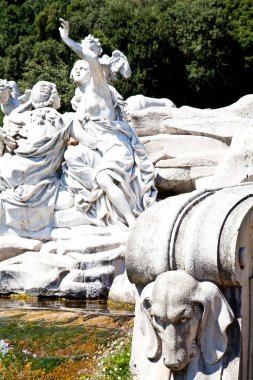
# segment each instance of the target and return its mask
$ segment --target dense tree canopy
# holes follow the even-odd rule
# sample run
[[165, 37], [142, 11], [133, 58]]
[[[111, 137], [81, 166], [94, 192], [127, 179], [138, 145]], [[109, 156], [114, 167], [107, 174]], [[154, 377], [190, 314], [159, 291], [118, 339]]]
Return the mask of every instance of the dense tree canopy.
[[253, 84], [253, 13], [252, 0], [77, 0], [0, 0], [0, 78], [17, 81], [23, 91], [42, 79], [54, 81], [57, 85], [63, 100], [63, 109], [67, 110], [75, 87], [69, 82], [69, 73], [73, 64], [77, 57], [61, 42], [58, 29], [60, 16], [70, 21], [70, 36], [78, 42], [89, 33], [100, 39], [105, 53], [110, 54], [115, 49], [119, 49], [128, 56], [133, 74], [130, 80], [119, 80], [115, 87], [126, 97], [139, 93], [156, 97], [168, 97], [178, 106], [185, 104], [200, 107], [217, 107], [229, 104], [245, 94], [252, 92]]

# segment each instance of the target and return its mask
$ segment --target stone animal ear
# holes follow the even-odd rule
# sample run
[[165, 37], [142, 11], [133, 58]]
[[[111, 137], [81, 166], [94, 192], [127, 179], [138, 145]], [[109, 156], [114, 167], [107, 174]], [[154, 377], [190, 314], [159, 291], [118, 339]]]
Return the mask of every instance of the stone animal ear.
[[232, 311], [225, 298], [217, 286], [210, 282], [205, 282], [199, 283], [198, 288], [199, 293], [197, 297], [199, 302], [203, 304], [204, 310], [198, 336], [204, 359], [207, 364], [215, 364], [225, 354], [227, 347], [228, 340], [226, 330], [229, 325], [233, 322], [234, 316]]
[[144, 350], [146, 355], [149, 360], [154, 361], [158, 360], [161, 355], [162, 346], [161, 348], [161, 342], [155, 331], [151, 321], [151, 315], [152, 301], [151, 297], [154, 281], [146, 286], [142, 292], [141, 297], [141, 313], [140, 328], [142, 332], [143, 336], [143, 340]]

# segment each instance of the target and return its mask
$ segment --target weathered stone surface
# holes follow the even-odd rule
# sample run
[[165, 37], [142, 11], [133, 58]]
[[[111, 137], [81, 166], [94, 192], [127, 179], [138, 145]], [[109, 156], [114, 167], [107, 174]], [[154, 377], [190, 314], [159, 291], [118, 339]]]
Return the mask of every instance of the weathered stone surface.
[[140, 136], [147, 136], [161, 134], [177, 134], [182, 135], [186, 134], [204, 136], [215, 138], [228, 144], [231, 142], [231, 139], [237, 129], [243, 126], [252, 126], [252, 113], [253, 95], [247, 95], [230, 106], [217, 109], [201, 109], [185, 106], [178, 108], [165, 108], [153, 107], [138, 111], [132, 113], [132, 123]]
[[139, 111], [131, 112], [131, 123], [137, 132], [139, 137], [146, 136], [156, 135], [164, 132], [160, 132], [160, 123], [164, 120], [170, 115], [171, 107], [151, 107]]
[[122, 237], [122, 241], [125, 241], [130, 230], [126, 227], [124, 228], [116, 226], [101, 227], [89, 225], [84, 225], [82, 226], [76, 226], [71, 228], [71, 235], [74, 238], [81, 236], [90, 236], [88, 237], [94, 236], [92, 237], [101, 236], [117, 236], [120, 241], [120, 237]]
[[73, 269], [78, 267], [79, 263], [75, 260], [68, 257], [63, 257], [52, 254], [45, 254], [41, 255], [37, 252], [27, 252], [17, 257], [6, 260], [0, 263], [0, 293], [25, 293], [33, 295], [57, 295], [57, 290], [63, 278]]
[[[208, 137], [192, 136], [161, 135], [151, 136], [142, 138], [150, 159], [155, 165], [155, 170], [156, 178], [155, 182], [157, 189], [178, 194], [191, 191], [196, 188], [195, 181], [199, 178], [213, 175], [213, 168], [219, 161], [228, 149], [228, 146], [220, 141]], [[169, 157], [167, 160], [163, 160], [164, 156]], [[198, 156], [193, 155], [196, 151]], [[161, 152], [159, 156], [157, 152]]]
[[161, 190], [174, 193], [179, 194], [192, 191], [196, 189], [196, 182], [194, 182], [200, 178], [212, 176], [214, 172], [214, 167], [208, 166], [199, 167], [183, 168], [172, 168], [156, 167], [156, 185], [159, 190]]
[[252, 126], [253, 124], [251, 120], [236, 116], [228, 114], [224, 115], [211, 115], [205, 114], [197, 116], [195, 115], [190, 115], [186, 112], [182, 110], [182, 117], [172, 117], [162, 121], [161, 125], [159, 129], [159, 133], [167, 133], [179, 135], [187, 135], [204, 136], [213, 138], [221, 141], [227, 144], [230, 144], [232, 138], [239, 128], [243, 126]]
[[[213, 175], [215, 168], [211, 166], [198, 166], [196, 167], [191, 167], [190, 172], [190, 174], [191, 180], [195, 182], [198, 179], [204, 177]], [[195, 189], [195, 186], [194, 187]]]
[[196, 190], [205, 189], [209, 190], [212, 186], [210, 184], [213, 177], [211, 176], [207, 176], [209, 177], [204, 177], [196, 179], [195, 182], [195, 186]]
[[[241, 159], [232, 157], [228, 147], [234, 134], [240, 134], [241, 127], [252, 129], [253, 123], [250, 117], [252, 113], [252, 95], [248, 95], [230, 106], [212, 110], [208, 109], [204, 110], [184, 106], [179, 109], [160, 109], [152, 108], [133, 113], [133, 124], [136, 128], [147, 151], [148, 156], [155, 165], [156, 169], [156, 178], [155, 183], [158, 190], [170, 194], [178, 194], [191, 191], [197, 188], [204, 188], [210, 186], [218, 186], [236, 184], [253, 178], [253, 174], [250, 170], [250, 158], [248, 153], [246, 160], [243, 154], [243, 149], [250, 151], [244, 146], [241, 150]], [[214, 179], [210, 178], [215, 172], [208, 167], [214, 167], [220, 164], [215, 173]], [[227, 158], [222, 164], [225, 153]], [[232, 170], [236, 175], [230, 176]], [[155, 122], [155, 113], [158, 117]], [[195, 169], [202, 166], [204, 169]]]
[[[221, 285], [239, 286], [243, 277], [238, 267], [238, 259], [237, 255], [239, 247], [243, 246], [250, 250], [250, 240], [241, 241], [241, 235], [246, 228], [248, 235], [250, 230], [253, 206], [253, 183], [230, 187], [219, 190], [214, 189], [209, 191], [199, 190], [169, 198], [156, 204], [139, 218], [130, 234], [127, 249], [126, 263], [128, 276], [132, 283], [145, 285], [155, 279], [158, 274], [168, 270], [184, 269], [195, 278], [199, 280], [205, 279]], [[249, 271], [253, 270], [249, 261]], [[251, 260], [250, 255], [247, 260]]]
[[181, 158], [190, 156], [211, 154], [213, 155], [217, 154], [220, 155], [225, 153], [228, 149], [227, 145], [215, 139], [206, 137], [196, 136], [188, 136], [182, 135], [178, 136], [166, 134], [157, 134], [159, 135], [146, 137], [142, 139], [147, 152], [147, 154], [152, 162], [156, 161], [152, 158], [157, 156], [157, 152], [161, 152], [169, 158]]
[[[124, 272], [125, 268], [124, 260], [126, 247], [125, 245], [128, 234], [122, 232], [118, 235], [110, 236], [99, 235], [99, 231], [97, 231], [97, 236], [93, 235], [80, 236], [76, 239], [51, 241], [43, 243], [38, 241], [40, 252], [27, 252], [11, 259], [2, 261], [0, 265], [0, 293], [26, 293], [32, 295], [37, 295], [58, 296], [80, 298], [94, 298], [107, 297], [109, 290], [114, 278]], [[30, 241], [30, 246], [34, 245], [34, 241]]]
[[30, 239], [23, 238], [18, 236], [0, 236], [0, 261], [3, 261], [15, 256], [17, 256], [27, 251], [40, 251], [42, 244], [42, 242], [38, 240]]
[[66, 253], [66, 256], [75, 260], [79, 263], [79, 269], [72, 271], [64, 278], [59, 287], [58, 291], [66, 296], [93, 299], [102, 297], [106, 298], [114, 278], [124, 272], [125, 267], [124, 262], [125, 252], [125, 248], [123, 245], [119, 245], [115, 248], [111, 248], [117, 244], [112, 244], [111, 246], [107, 245], [100, 245], [100, 250], [105, 249], [104, 251], [100, 251], [89, 245], [85, 253], [76, 252], [74, 251]]
[[126, 274], [126, 272], [115, 277], [113, 282], [110, 288], [108, 299], [115, 302], [127, 303], [131, 304], [135, 304], [136, 289], [134, 285], [130, 283], [128, 278]]
[[253, 94], [249, 94], [242, 97], [236, 102], [230, 105], [225, 107], [219, 108], [215, 110], [217, 114], [220, 113], [230, 113], [236, 116], [247, 118], [252, 120], [253, 116]]
[[[157, 275], [170, 269], [170, 265], [168, 255], [173, 228], [177, 220], [179, 214], [190, 204], [204, 194], [204, 191], [196, 191], [192, 193], [182, 194], [165, 199], [164, 201], [158, 202], [149, 210], [139, 217], [129, 236], [127, 247], [126, 264], [127, 272], [130, 282], [144, 286], [155, 279]], [[141, 238], [145, 235], [145, 239]]]
[[[80, 262], [80, 268], [84, 270], [85, 269], [97, 267], [113, 263], [117, 266], [116, 261], [122, 259], [123, 264], [124, 264], [124, 260], [125, 252], [126, 248], [123, 245], [116, 248], [104, 251], [105, 252], [98, 252], [94, 254], [88, 253], [70, 252], [66, 255]], [[118, 270], [116, 270], [116, 274], [124, 271], [124, 265]]]
[[216, 168], [212, 179], [210, 182], [210, 186], [219, 187], [235, 185], [240, 183], [253, 181], [253, 127], [247, 127], [249, 128], [244, 127], [239, 130], [238, 131], [233, 138], [230, 146], [223, 159]]
[[40, 252], [40, 254], [45, 254], [43, 253], [50, 254], [56, 254], [57, 252], [57, 242], [55, 241], [47, 241], [49, 242], [44, 242], [42, 245]]
[[167, 192], [171, 192], [177, 194], [186, 193], [194, 190], [194, 184], [192, 181], [190, 174], [190, 169], [186, 168], [159, 168], [159, 166], [156, 170], [156, 179], [155, 184], [158, 190], [161, 190]]
[[93, 239], [95, 238], [91, 236], [82, 237], [80, 235], [78, 240], [73, 239], [67, 240], [57, 240], [57, 253], [61, 255], [66, 255], [67, 253], [74, 252], [93, 254], [94, 253], [107, 251], [112, 249], [117, 248], [126, 243], [127, 236], [125, 236], [125, 240], [120, 241], [118, 237], [113, 237], [107, 236], [101, 237], [97, 240]]
[[180, 156], [176, 158], [172, 158], [162, 159], [158, 161], [155, 165], [156, 168], [174, 168], [178, 167], [182, 168], [197, 167], [201, 166], [206, 167], [210, 167], [217, 166], [217, 164], [221, 161], [224, 156], [224, 153], [215, 153], [215, 152], [207, 154], [204, 153], [200, 155], [201, 154], [197, 154], [195, 155], [192, 151], [192, 155], [186, 156]]
[[69, 297], [94, 299], [99, 298], [107, 298], [108, 293], [112, 280], [114, 270], [113, 266], [106, 265], [102, 268], [93, 268], [85, 270], [80, 270], [76, 269], [70, 272], [62, 281], [59, 287], [58, 293], [63, 294]]

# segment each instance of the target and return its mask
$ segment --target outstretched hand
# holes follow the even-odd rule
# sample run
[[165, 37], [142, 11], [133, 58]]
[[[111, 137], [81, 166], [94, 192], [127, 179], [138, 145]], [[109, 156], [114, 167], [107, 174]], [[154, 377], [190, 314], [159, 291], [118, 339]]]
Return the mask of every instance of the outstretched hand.
[[63, 40], [67, 38], [68, 38], [69, 32], [69, 22], [61, 18], [59, 20], [61, 23], [61, 27], [59, 29], [61, 37]]

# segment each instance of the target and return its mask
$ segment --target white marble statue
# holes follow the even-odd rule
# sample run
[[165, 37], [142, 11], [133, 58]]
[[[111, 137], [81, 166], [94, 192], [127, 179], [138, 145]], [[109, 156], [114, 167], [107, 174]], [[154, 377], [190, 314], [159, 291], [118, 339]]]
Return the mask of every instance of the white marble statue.
[[33, 87], [29, 104], [34, 108], [30, 111], [23, 111], [28, 104], [21, 106], [14, 111], [9, 116], [9, 121], [15, 124], [22, 125], [27, 131], [28, 138], [19, 140], [18, 147], [15, 151], [15, 155], [5, 154], [0, 160], [0, 179], [1, 201], [1, 222], [5, 225], [22, 230], [27, 230], [36, 231], [48, 226], [52, 223], [54, 207], [54, 199], [56, 195], [59, 181], [57, 173], [56, 173], [60, 166], [65, 148], [66, 141], [69, 135], [68, 129], [64, 125], [61, 115], [57, 111], [60, 105], [60, 101], [56, 87], [53, 83], [47, 82], [39, 82]]
[[92, 140], [82, 129], [78, 132], [78, 125], [69, 125], [65, 126], [61, 115], [57, 110], [60, 106], [60, 99], [55, 84], [44, 81], [40, 81], [33, 87], [30, 100], [26, 103], [15, 109], [9, 116], [9, 122], [20, 126], [26, 131], [27, 139], [22, 139], [18, 140], [18, 147], [15, 151], [15, 155], [5, 154], [0, 160], [0, 180], [1, 202], [1, 215], [3, 224], [22, 230], [33, 231], [37, 231], [43, 228], [52, 226], [55, 200], [59, 184], [59, 176], [58, 171], [61, 166], [64, 152], [66, 148], [66, 143], [70, 135], [75, 137], [77, 133], [80, 142], [92, 145]]
[[[30, 97], [31, 90], [27, 90], [23, 95], [20, 95], [19, 87], [15, 81], [8, 81], [4, 79], [0, 79], [0, 98], [1, 110], [5, 115], [3, 119], [3, 126], [0, 130], [0, 156], [7, 152], [13, 154], [14, 150], [17, 146], [16, 140], [27, 137], [25, 130], [23, 129], [21, 125], [13, 123], [9, 120], [9, 114], [17, 108], [28, 101]], [[26, 110], [22, 106], [23, 111]]]
[[8, 116], [11, 112], [22, 104], [26, 103], [29, 99], [31, 94], [31, 90], [27, 89], [24, 94], [21, 95], [19, 87], [15, 81], [8, 81], [5, 79], [0, 79], [0, 98], [1, 110], [4, 114]]
[[9, 115], [12, 111], [14, 109], [20, 105], [21, 104], [19, 98], [19, 90], [16, 84], [16, 82], [12, 81], [8, 81], [5, 79], [0, 79], [0, 100], [1, 108], [2, 112], [6, 115]]
[[[5, 115], [9, 115], [13, 109], [14, 109], [20, 105], [20, 102], [18, 98], [18, 92], [13, 90], [16, 88], [14, 85], [15, 82], [9, 82], [6, 80], [0, 79], [0, 98], [1, 110]], [[2, 156], [6, 150], [10, 149], [11, 150], [15, 149], [16, 145], [15, 141], [12, 136], [5, 131], [4, 129], [0, 128], [0, 156]]]
[[[140, 94], [131, 96], [124, 101], [123, 97], [119, 93], [111, 84], [109, 86], [112, 96], [116, 98], [116, 100], [123, 108], [129, 119], [131, 119], [131, 112], [155, 106], [164, 107], [176, 107], [173, 102], [166, 98], [158, 99], [144, 96]], [[83, 95], [85, 91], [86, 78], [89, 67], [88, 63], [84, 60], [77, 60], [74, 64], [70, 74], [70, 79], [75, 83], [77, 87], [75, 91], [75, 94], [71, 101], [72, 107], [74, 111], [77, 111]], [[117, 72], [121, 73], [124, 78], [128, 78], [130, 76], [131, 72], [127, 59], [124, 55], [120, 56], [118, 51], [116, 51], [121, 59], [121, 61], [118, 57], [118, 61], [114, 62], [116, 61], [115, 54], [112, 54], [112, 58], [105, 55], [98, 61], [103, 64], [103, 70], [107, 73], [106, 77], [109, 83], [116, 79]], [[118, 64], [119, 59], [120, 60], [121, 65]], [[122, 67], [126, 68], [122, 71]], [[108, 57], [107, 60], [103, 57]]]
[[169, 99], [167, 98], [154, 98], [145, 96], [141, 94], [137, 94], [139, 95], [133, 95], [126, 99], [127, 106], [131, 118], [131, 113], [133, 112], [152, 107], [161, 107], [176, 108], [175, 104]]
[[[60, 33], [63, 40], [81, 59], [86, 61], [88, 65], [80, 65], [84, 75], [78, 93], [80, 97], [80, 102], [77, 107], [77, 116], [72, 123], [78, 123], [96, 142], [96, 150], [91, 147], [70, 146], [65, 154], [65, 163], [63, 167], [62, 184], [65, 191], [60, 191], [56, 206], [57, 210], [65, 209], [64, 203], [71, 195], [73, 200], [72, 205], [75, 211], [82, 212], [86, 219], [83, 223], [101, 226], [115, 224], [132, 226], [136, 218], [140, 213], [154, 202], [156, 191], [153, 185], [154, 177], [154, 171], [153, 166], [147, 158], [143, 146], [132, 127], [124, 119], [120, 107], [117, 103], [108, 84], [103, 63], [101, 65], [99, 56], [102, 51], [99, 41], [90, 35], [79, 44], [68, 37], [69, 26], [67, 21], [61, 19]], [[79, 141], [77, 135], [75, 140]]]
[[[73, 109], [77, 113], [68, 113], [64, 114], [64, 117], [76, 118], [81, 120], [82, 122], [83, 118], [83, 111], [85, 108], [85, 97], [83, 97], [85, 90], [90, 79], [90, 70], [88, 62], [84, 60], [77, 60], [74, 64], [70, 74], [70, 79], [74, 82], [77, 87], [75, 91], [75, 95], [71, 100], [71, 104]], [[113, 86], [109, 85], [111, 95], [113, 99], [114, 104], [117, 103], [120, 105], [120, 109], [121, 113], [123, 113], [122, 117], [126, 118], [126, 113], [128, 113], [127, 105], [127, 101], [124, 101], [123, 98]], [[111, 64], [105, 71], [105, 62], [102, 67], [104, 72], [106, 71], [107, 75], [106, 78], [116, 74], [114, 68], [114, 74], [108, 74], [111, 73]], [[128, 77], [129, 73], [128, 75], [127, 69], [126, 72], [123, 72], [124, 77]], [[124, 61], [127, 60], [125, 56]], [[98, 61], [101, 63], [101, 60]]]

